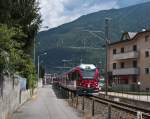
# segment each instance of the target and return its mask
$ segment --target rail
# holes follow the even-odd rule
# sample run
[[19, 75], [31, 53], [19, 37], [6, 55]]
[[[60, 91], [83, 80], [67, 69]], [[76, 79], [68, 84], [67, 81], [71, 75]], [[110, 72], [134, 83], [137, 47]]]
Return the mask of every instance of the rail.
[[[112, 108], [115, 108], [121, 111], [122, 111], [132, 114], [138, 118], [136, 119], [150, 119], [150, 110], [148, 109], [147, 109], [140, 107], [132, 105], [130, 105], [126, 103], [119, 102], [104, 98], [102, 98], [102, 97], [90, 94], [89, 95], [85, 95], [79, 96], [80, 97], [82, 97], [82, 110], [84, 110], [85, 101], [84, 101], [86, 98], [91, 100], [92, 102], [92, 108], [90, 109], [92, 109], [91, 113], [92, 111], [92, 116], [96, 115], [95, 114], [95, 102], [103, 104], [107, 106], [108, 106], [108, 119], [113, 119], [111, 118]], [[61, 85], [60, 86], [60, 87], [68, 92], [68, 91], [71, 92], [71, 99], [73, 103], [73, 98], [72, 93], [74, 93], [78, 100], [78, 96], [77, 94], [76, 96], [76, 89], [73, 89], [69, 87], [69, 88], [65, 86]], [[75, 103], [78, 104], [78, 102]]]
[[90, 98], [95, 101], [101, 103], [108, 105], [111, 105], [109, 106], [114, 107], [124, 111], [127, 111], [135, 115], [137, 115], [137, 112], [141, 112], [144, 118], [145, 117], [148, 119], [150, 119], [150, 110], [140, 107], [132, 105], [127, 104], [125, 103], [113, 101], [108, 99], [102, 98], [98, 96], [93, 95], [89, 95], [88, 99], [89, 98]]

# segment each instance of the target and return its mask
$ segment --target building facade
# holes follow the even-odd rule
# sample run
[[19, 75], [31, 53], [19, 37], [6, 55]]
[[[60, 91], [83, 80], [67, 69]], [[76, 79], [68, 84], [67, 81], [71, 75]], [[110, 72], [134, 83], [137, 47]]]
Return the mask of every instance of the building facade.
[[145, 90], [150, 90], [150, 31], [143, 31], [137, 33], [129, 32], [123, 33], [122, 36], [121, 40], [117, 42], [109, 44], [107, 55], [108, 64], [107, 65], [108, 70], [112, 75], [111, 79], [109, 80], [112, 87], [113, 88], [117, 90], [122, 90], [120, 89], [127, 90], [138, 90], [136, 89]]

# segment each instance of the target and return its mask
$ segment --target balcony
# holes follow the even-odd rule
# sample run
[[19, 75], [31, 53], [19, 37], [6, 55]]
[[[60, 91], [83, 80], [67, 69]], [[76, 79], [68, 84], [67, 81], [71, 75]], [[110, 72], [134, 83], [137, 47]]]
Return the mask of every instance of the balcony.
[[128, 52], [116, 54], [113, 55], [113, 60], [117, 60], [126, 59], [138, 58], [139, 54], [139, 52], [135, 51], [130, 51], [132, 52]]
[[124, 68], [122, 69], [114, 69], [113, 71], [113, 75], [138, 75], [139, 73], [139, 68]]

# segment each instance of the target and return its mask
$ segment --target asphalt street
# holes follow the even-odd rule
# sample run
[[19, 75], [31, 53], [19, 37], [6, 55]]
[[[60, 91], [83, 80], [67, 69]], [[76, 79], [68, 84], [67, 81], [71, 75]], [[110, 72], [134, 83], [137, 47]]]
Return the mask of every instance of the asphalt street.
[[51, 86], [47, 86], [43, 88], [39, 88], [36, 96], [34, 96], [31, 100], [27, 102], [16, 111], [13, 116], [12, 119], [81, 119], [80, 115], [72, 108], [68, 106], [67, 102], [66, 102], [62, 99], [57, 98], [57, 97], [54, 92]]

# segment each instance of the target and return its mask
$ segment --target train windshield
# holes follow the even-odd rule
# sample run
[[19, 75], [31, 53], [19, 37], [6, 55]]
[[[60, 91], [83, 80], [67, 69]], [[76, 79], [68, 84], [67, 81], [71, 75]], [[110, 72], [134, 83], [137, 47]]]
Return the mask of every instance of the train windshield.
[[81, 70], [83, 78], [84, 79], [93, 79], [94, 78], [95, 70], [96, 69], [92, 70]]

